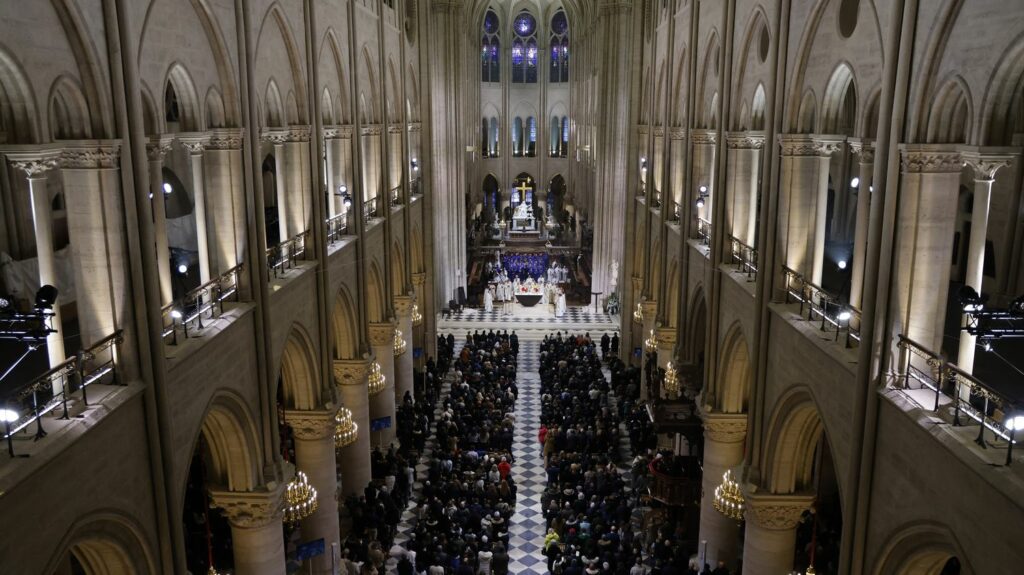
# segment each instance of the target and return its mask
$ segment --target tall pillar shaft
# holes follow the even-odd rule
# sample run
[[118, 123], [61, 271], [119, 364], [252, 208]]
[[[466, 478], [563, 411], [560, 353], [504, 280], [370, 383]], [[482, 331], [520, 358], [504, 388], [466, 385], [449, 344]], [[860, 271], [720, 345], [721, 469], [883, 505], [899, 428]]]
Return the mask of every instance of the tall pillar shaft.
[[[702, 206], [696, 206], [694, 211], [696, 218], [710, 222], [714, 199], [716, 169], [715, 164], [717, 145], [717, 135], [714, 131], [706, 130], [690, 130], [693, 151], [692, 162], [693, 160], [692, 189], [683, 197], [692, 197], [692, 201], [696, 203], [701, 195], [700, 188], [706, 187], [705, 197]], [[696, 228], [696, 221], [694, 223], [694, 231]]]
[[371, 478], [370, 447], [370, 412], [367, 385], [367, 377], [369, 373], [370, 361], [365, 359], [357, 360], [337, 360], [333, 362], [335, 382], [338, 387], [344, 406], [351, 411], [353, 420], [358, 427], [356, 441], [338, 451], [338, 459], [341, 475], [341, 489], [342, 497], [361, 494]]
[[395, 370], [394, 343], [394, 324], [390, 322], [370, 324], [369, 333], [371, 348], [377, 362], [380, 366], [386, 381], [383, 391], [370, 396], [369, 406], [370, 420], [378, 420], [385, 417], [390, 418], [390, 425], [378, 431], [371, 431], [367, 429], [368, 434], [372, 434], [371, 441], [378, 446], [388, 446], [395, 440], [396, 434]]
[[234, 574], [239, 575], [276, 575], [286, 572], [284, 541], [282, 530], [282, 507], [285, 483], [281, 482], [266, 486], [264, 490], [244, 492], [210, 490], [210, 495], [214, 505], [221, 508], [227, 517], [231, 528], [234, 563]]
[[787, 267], [820, 285], [825, 245], [825, 216], [827, 209], [827, 187], [830, 155], [839, 148], [837, 142], [800, 134], [784, 134], [780, 136], [781, 154], [781, 176], [779, 206], [780, 247]]
[[278, 218], [279, 240], [283, 242], [289, 239], [292, 231], [289, 227], [288, 208], [288, 195], [287, 191], [288, 185], [287, 168], [287, 164], [285, 160], [286, 149], [283, 141], [275, 141], [273, 146], [274, 150], [275, 168], [275, 187]]
[[727, 143], [730, 165], [726, 207], [727, 219], [731, 226], [731, 235], [748, 246], [754, 247], [756, 243], [758, 184], [760, 172], [760, 156], [764, 141], [764, 136], [760, 134], [744, 133], [734, 133], [727, 136]]
[[[337, 129], [325, 129], [325, 149], [327, 185], [327, 214], [328, 218], [333, 218], [339, 213], [338, 208], [338, 202], [340, 198], [336, 195], [339, 191], [338, 174], [340, 159], [340, 151], [341, 147], [337, 135]], [[329, 130], [332, 131], [329, 136]]]
[[642, 355], [641, 370], [641, 400], [649, 400], [649, 389], [647, 385], [648, 375], [647, 361], [646, 359], [648, 351], [645, 344], [646, 339], [650, 337], [652, 331], [655, 327], [657, 319], [657, 302], [652, 300], [646, 300], [642, 302], [643, 315], [642, 328], [639, 341], [633, 344], [640, 345], [643, 351]]
[[328, 408], [322, 410], [300, 411], [288, 411], [285, 418], [294, 431], [296, 468], [306, 474], [311, 485], [317, 490], [318, 502], [317, 511], [301, 521], [301, 532], [303, 541], [313, 541], [324, 538], [325, 553], [311, 559], [313, 574], [328, 575], [332, 574], [331, 555], [330, 550], [333, 544], [340, 544], [336, 458], [333, 433], [335, 425], [334, 419], [337, 409]]
[[245, 232], [244, 175], [242, 171], [242, 129], [219, 129], [212, 131], [210, 140], [206, 147], [203, 165], [205, 177], [204, 190], [212, 233], [207, 233], [211, 275], [218, 276], [243, 261], [246, 242]]
[[194, 213], [196, 225], [198, 260], [199, 260], [200, 284], [206, 284], [211, 278], [210, 254], [208, 244], [208, 231], [207, 206], [204, 167], [204, 150], [210, 138], [207, 134], [199, 136], [180, 136], [180, 140], [190, 154], [194, 203]]
[[850, 304], [859, 309], [861, 305], [864, 289], [864, 270], [866, 255], [873, 172], [874, 149], [873, 142], [866, 140], [851, 142], [851, 148], [854, 154], [858, 156], [858, 180], [853, 252], [852, 258]]
[[902, 148], [902, 164], [900, 204], [897, 220], [896, 277], [897, 313], [894, 333], [901, 334], [937, 352], [941, 351], [944, 318], [946, 313], [947, 290], [936, 286], [948, 286], [953, 245], [951, 239], [954, 235], [962, 160], [959, 152], [928, 145], [913, 146], [907, 145]]
[[150, 138], [147, 143], [147, 151], [149, 162], [150, 190], [153, 213], [158, 269], [161, 293], [161, 304], [166, 305], [173, 300], [173, 295], [166, 221], [166, 203], [163, 185], [163, 178], [162, 173], [164, 156], [171, 150], [172, 136], [155, 136]]
[[714, 490], [721, 484], [724, 473], [742, 463], [744, 454], [744, 442], [746, 435], [747, 421], [746, 414], [704, 413], [704, 455], [699, 530], [700, 550], [704, 555], [701, 562], [715, 566], [719, 560], [724, 561], [731, 568], [735, 568], [738, 555], [739, 523], [714, 509]]
[[397, 326], [406, 344], [406, 351], [395, 358], [395, 395], [396, 405], [401, 405], [406, 392], [412, 394], [414, 385], [413, 360], [412, 314], [413, 296], [401, 296], [395, 298], [394, 304]]
[[813, 500], [813, 496], [805, 495], [777, 495], [767, 493], [746, 495], [746, 516], [743, 556], [743, 569], [745, 574], [756, 575], [776, 575], [790, 573], [794, 563], [796, 539], [796, 528], [803, 512], [809, 508]]

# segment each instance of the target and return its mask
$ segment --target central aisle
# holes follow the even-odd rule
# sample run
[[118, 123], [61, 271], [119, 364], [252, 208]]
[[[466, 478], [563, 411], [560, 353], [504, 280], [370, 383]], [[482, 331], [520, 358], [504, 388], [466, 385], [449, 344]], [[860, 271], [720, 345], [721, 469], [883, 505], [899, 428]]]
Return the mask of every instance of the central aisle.
[[516, 404], [516, 419], [513, 446], [515, 461], [513, 472], [516, 476], [518, 488], [515, 511], [510, 522], [509, 554], [510, 558], [509, 572], [514, 574], [541, 575], [547, 573], [546, 561], [542, 552], [545, 529], [541, 500], [546, 481], [543, 457], [538, 438], [541, 410], [539, 366], [540, 341], [531, 339], [520, 342], [517, 373], [517, 382], [519, 394]]

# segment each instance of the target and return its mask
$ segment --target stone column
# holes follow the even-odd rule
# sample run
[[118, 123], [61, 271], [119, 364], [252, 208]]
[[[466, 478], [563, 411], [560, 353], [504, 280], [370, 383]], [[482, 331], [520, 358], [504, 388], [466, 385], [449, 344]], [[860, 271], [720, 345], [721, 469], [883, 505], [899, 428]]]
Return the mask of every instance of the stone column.
[[283, 503], [286, 481], [270, 483], [257, 491], [229, 491], [209, 490], [213, 505], [222, 509], [231, 527], [235, 575], [277, 575], [286, 572], [284, 541], [282, 530]]
[[852, 258], [850, 304], [859, 309], [861, 305], [864, 288], [863, 283], [866, 254], [873, 173], [874, 145], [873, 140], [850, 140], [851, 152], [858, 157], [858, 182], [853, 252]]
[[743, 555], [744, 572], [753, 575], [774, 575], [790, 573], [793, 568], [796, 540], [796, 528], [803, 512], [809, 509], [814, 499], [814, 495], [779, 495], [767, 493], [746, 494], [746, 522]]
[[207, 212], [204, 167], [204, 150], [210, 140], [210, 134], [179, 134], [178, 139], [188, 151], [190, 155], [194, 201], [194, 215], [196, 224], [198, 257], [199, 261], [200, 283], [205, 285], [211, 278], [211, 269], [208, 243]]
[[952, 254], [952, 239], [955, 229], [960, 179], [963, 166], [961, 154], [950, 146], [920, 145], [902, 145], [901, 150], [901, 164], [900, 204], [897, 217], [897, 240], [895, 270], [897, 312], [893, 334], [902, 334], [938, 353], [941, 348], [949, 279]]
[[291, 126], [288, 134], [289, 140], [286, 146], [286, 165], [288, 173], [289, 184], [286, 197], [286, 204], [289, 221], [289, 229], [292, 236], [312, 230], [312, 220], [311, 191], [313, 187], [309, 168], [310, 162], [310, 144], [311, 130], [309, 126]]
[[149, 163], [150, 188], [153, 216], [158, 268], [161, 292], [161, 305], [168, 305], [173, 299], [172, 281], [166, 223], [166, 202], [163, 187], [164, 183], [162, 173], [164, 156], [170, 152], [174, 137], [169, 135], [148, 137], [146, 146]]
[[290, 238], [290, 230], [288, 226], [287, 203], [287, 184], [285, 154], [285, 144], [288, 140], [288, 130], [265, 128], [262, 133], [262, 139], [273, 144], [275, 164], [275, 187], [278, 218], [279, 238], [282, 243]]
[[401, 331], [403, 339], [406, 343], [406, 351], [395, 358], [395, 397], [396, 405], [401, 405], [406, 391], [412, 393], [414, 387], [412, 321], [412, 307], [414, 299], [412, 296], [396, 296], [393, 302], [396, 319], [397, 329]]
[[[370, 396], [369, 405], [370, 420], [390, 417], [390, 426], [380, 431], [374, 432], [375, 436], [371, 438], [375, 445], [388, 446], [395, 440], [396, 432], [395, 371], [395, 362], [393, 345], [395, 324], [390, 322], [373, 323], [369, 324], [369, 335], [371, 348], [375, 359], [381, 367], [382, 373], [386, 379], [385, 390]], [[367, 433], [371, 432], [368, 428]]]
[[756, 247], [757, 213], [761, 150], [764, 144], [764, 135], [759, 133], [739, 132], [727, 134], [726, 140], [729, 156], [728, 161], [730, 165], [726, 209], [727, 215], [726, 220], [731, 226], [730, 234], [750, 247]]
[[645, 400], [649, 399], [649, 390], [647, 384], [647, 351], [645, 344], [646, 339], [650, 337], [651, 330], [654, 329], [657, 321], [657, 301], [651, 300], [644, 300], [641, 304], [643, 312], [643, 316], [641, 336], [639, 342], [632, 342], [634, 346], [638, 345], [642, 348], [641, 363], [641, 400]]
[[[47, 149], [5, 154], [11, 162], [12, 167], [26, 174], [31, 204], [38, 265], [39, 286], [50, 285], [59, 288], [53, 235], [52, 202], [47, 187], [47, 172], [57, 166], [61, 152], [57, 149]], [[51, 326], [55, 333], [49, 334], [46, 339], [50, 367], [55, 366], [66, 360], [63, 338], [60, 308], [60, 296], [54, 305]], [[60, 384], [54, 384], [54, 392], [60, 391]], [[35, 294], [27, 294], [33, 303]]]
[[838, 141], [801, 134], [780, 134], [779, 139], [781, 147], [781, 174], [779, 208], [780, 249], [787, 267], [820, 285], [825, 243], [825, 216], [827, 208], [827, 186], [830, 155], [838, 149]]
[[119, 169], [120, 143], [116, 141], [66, 143], [60, 159], [70, 242], [74, 259], [74, 268], [79, 329], [83, 348], [87, 348], [115, 331], [124, 317], [124, 303], [127, 297], [126, 286], [126, 253], [124, 224], [120, 193]]
[[747, 423], [747, 414], [731, 414], [705, 411], [702, 415], [704, 431], [704, 455], [699, 530], [699, 549], [705, 553], [702, 562], [716, 565], [719, 560], [725, 561], [731, 569], [735, 569], [738, 550], [740, 523], [727, 517], [715, 509], [713, 504], [715, 490], [721, 483], [725, 472], [738, 466], [743, 462]]
[[[692, 184], [693, 189], [683, 196], [690, 197], [695, 206], [696, 219], [702, 219], [710, 222], [711, 218], [715, 187], [717, 136], [716, 132], [709, 130], [690, 130], [693, 151], [692, 158], [693, 163]], [[706, 186], [707, 192], [703, 207], [696, 207], [696, 203], [700, 195], [701, 186]], [[696, 221], [693, 221], [693, 230], [697, 229]]]
[[[971, 232], [968, 246], [965, 284], [975, 289], [978, 293], [982, 293], [987, 234], [992, 188], [996, 173], [999, 169], [1010, 165], [1014, 156], [1007, 154], [994, 154], [972, 151], [963, 153], [963, 161], [974, 170], [974, 185], [973, 208], [971, 215]], [[973, 372], [977, 337], [962, 330], [960, 337], [957, 365], [969, 373]], [[962, 319], [962, 325], [967, 327], [969, 319], [965, 314]]]
[[324, 538], [326, 552], [312, 559], [312, 572], [323, 575], [332, 575], [330, 550], [333, 544], [340, 544], [337, 471], [334, 441], [335, 417], [338, 411], [337, 407], [329, 406], [323, 409], [305, 411], [287, 410], [284, 417], [294, 432], [296, 468], [306, 473], [310, 483], [317, 491], [318, 507], [314, 513], [301, 522], [302, 539], [309, 542]]
[[358, 426], [356, 442], [337, 451], [338, 459], [341, 476], [341, 489], [342, 497], [361, 494], [371, 479], [370, 448], [370, 420], [369, 399], [367, 387], [367, 379], [372, 361], [368, 359], [334, 360], [333, 365], [335, 383], [338, 387], [343, 405], [351, 411], [353, 420]]
[[338, 195], [340, 184], [338, 184], [340, 156], [340, 132], [337, 126], [325, 126], [323, 129], [324, 145], [326, 165], [327, 207], [327, 215], [328, 219], [334, 218], [338, 213]]
[[213, 232], [206, 234], [210, 243], [208, 247], [211, 261], [211, 275], [218, 276], [245, 260], [247, 240], [245, 235], [246, 225], [246, 216], [244, 190], [244, 176], [242, 166], [242, 129], [215, 129], [210, 132], [210, 139], [205, 148], [204, 162], [205, 184], [204, 191]]

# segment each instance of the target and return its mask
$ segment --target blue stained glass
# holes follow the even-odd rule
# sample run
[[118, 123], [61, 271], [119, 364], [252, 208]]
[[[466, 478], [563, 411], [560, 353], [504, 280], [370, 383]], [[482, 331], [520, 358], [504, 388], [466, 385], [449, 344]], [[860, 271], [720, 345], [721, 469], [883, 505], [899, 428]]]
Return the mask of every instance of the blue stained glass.
[[517, 17], [514, 24], [515, 32], [522, 37], [528, 37], [534, 33], [536, 26], [536, 22], [533, 16], [526, 12], [522, 12]]
[[552, 19], [551, 27], [554, 34], [559, 35], [565, 34], [568, 28], [568, 24], [566, 16], [564, 12], [560, 10], [560, 11], [556, 13]]
[[530, 66], [536, 66], [537, 62], [537, 50], [536, 46], [531, 43], [527, 50], [527, 64]]
[[558, 64], [560, 49], [561, 48], [557, 45], [552, 46], [552, 51], [551, 56], [553, 65], [557, 66]]
[[489, 34], [496, 34], [498, 30], [498, 18], [496, 14], [492, 11], [488, 11], [485, 16], [484, 23], [484, 30]]
[[490, 51], [491, 61], [497, 63], [499, 55], [498, 54], [498, 44], [496, 43], [490, 46]]
[[518, 65], [522, 64], [523, 60], [523, 47], [521, 43], [517, 41], [513, 44], [512, 53], [512, 61], [514, 65]]

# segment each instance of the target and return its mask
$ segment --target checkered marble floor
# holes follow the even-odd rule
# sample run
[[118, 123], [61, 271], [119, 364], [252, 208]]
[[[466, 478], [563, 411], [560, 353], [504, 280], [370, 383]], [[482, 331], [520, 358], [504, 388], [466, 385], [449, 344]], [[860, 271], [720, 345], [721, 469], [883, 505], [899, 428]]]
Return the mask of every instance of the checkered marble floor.
[[513, 445], [515, 464], [513, 470], [518, 486], [516, 509], [510, 520], [509, 573], [530, 575], [541, 575], [547, 572], [546, 558], [542, 554], [545, 525], [543, 516], [541, 498], [545, 488], [546, 476], [541, 448], [537, 438], [540, 422], [541, 409], [539, 367], [539, 341], [522, 341], [520, 347], [517, 376], [519, 395], [516, 404], [516, 422]]

